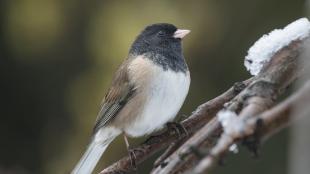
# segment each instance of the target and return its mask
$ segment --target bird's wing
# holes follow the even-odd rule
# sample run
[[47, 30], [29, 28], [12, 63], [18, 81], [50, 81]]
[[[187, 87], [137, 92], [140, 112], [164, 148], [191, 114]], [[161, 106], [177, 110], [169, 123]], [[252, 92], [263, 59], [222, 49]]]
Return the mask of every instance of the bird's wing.
[[134, 95], [135, 93], [135, 89], [134, 85], [129, 82], [128, 75], [127, 66], [128, 68], [128, 61], [125, 61], [120, 67], [114, 76], [111, 87], [110, 88], [104, 99], [99, 113], [98, 114], [93, 131], [93, 133], [96, 133], [100, 128], [104, 126], [111, 121], [126, 104]]

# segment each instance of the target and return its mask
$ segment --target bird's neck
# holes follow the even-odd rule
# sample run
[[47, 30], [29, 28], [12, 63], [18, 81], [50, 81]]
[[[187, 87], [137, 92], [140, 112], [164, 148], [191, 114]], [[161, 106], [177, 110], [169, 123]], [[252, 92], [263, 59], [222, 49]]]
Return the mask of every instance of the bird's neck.
[[133, 57], [142, 56], [153, 61], [156, 65], [158, 65], [162, 67], [164, 71], [171, 70], [177, 72], [185, 72], [189, 69], [188, 68], [183, 55], [181, 45], [177, 44], [178, 45], [173, 45], [162, 47], [147, 46], [145, 45], [142, 46], [138, 44], [134, 44], [131, 48], [129, 53], [130, 57]]
[[166, 51], [162, 50], [164, 51], [151, 51], [138, 54], [130, 54], [130, 57], [134, 58], [142, 55], [145, 58], [151, 60], [155, 64], [163, 68], [164, 71], [166, 71], [170, 70], [176, 72], [184, 72], [188, 71], [188, 68], [183, 55], [182, 56], [182, 52], [178, 53], [171, 51]]

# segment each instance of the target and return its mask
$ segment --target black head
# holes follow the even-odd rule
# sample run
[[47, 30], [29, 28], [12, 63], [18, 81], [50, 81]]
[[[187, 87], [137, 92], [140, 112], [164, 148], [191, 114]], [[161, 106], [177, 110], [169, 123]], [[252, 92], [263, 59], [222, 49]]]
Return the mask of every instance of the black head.
[[[157, 24], [153, 24], [149, 26], [146, 27], [138, 36], [134, 42], [131, 48], [130, 53], [141, 55], [141, 54], [154, 51], [164, 51], [166, 48], [170, 51], [180, 51], [181, 53], [181, 39], [190, 31], [188, 30], [178, 30], [178, 28], [171, 24], [163, 23], [159, 23]], [[179, 33], [184, 32], [181, 34]]]
[[189, 30], [182, 30], [171, 24], [163, 23], [159, 23], [157, 24], [153, 24], [146, 27], [138, 36], [132, 45], [130, 50], [130, 54], [135, 55], [141, 55], [145, 54], [150, 55], [147, 57], [152, 59], [158, 63], [162, 64], [161, 62], [167, 63], [167, 61], [163, 59], [168, 59], [169, 62], [174, 61], [182, 61], [185, 63], [183, 59], [181, 41], [184, 36], [190, 32]]

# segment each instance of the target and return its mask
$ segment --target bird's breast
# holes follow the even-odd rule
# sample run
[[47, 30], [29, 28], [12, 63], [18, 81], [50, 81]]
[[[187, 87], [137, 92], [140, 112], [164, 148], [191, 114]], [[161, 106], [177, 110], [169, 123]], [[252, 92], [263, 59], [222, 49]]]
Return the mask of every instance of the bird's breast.
[[[170, 70], [165, 70], [161, 67], [150, 60], [141, 56], [133, 60], [128, 67], [130, 81], [134, 83], [136, 87], [136, 95], [130, 102], [128, 110], [134, 110], [137, 112], [132, 112], [127, 116], [132, 118], [125, 127], [124, 130], [128, 135], [135, 136], [140, 136], [151, 133], [156, 130], [161, 128], [169, 121], [173, 120], [180, 109], [188, 93], [190, 82], [190, 76], [189, 72], [177, 72]], [[134, 103], [139, 103], [138, 105], [134, 105]]]

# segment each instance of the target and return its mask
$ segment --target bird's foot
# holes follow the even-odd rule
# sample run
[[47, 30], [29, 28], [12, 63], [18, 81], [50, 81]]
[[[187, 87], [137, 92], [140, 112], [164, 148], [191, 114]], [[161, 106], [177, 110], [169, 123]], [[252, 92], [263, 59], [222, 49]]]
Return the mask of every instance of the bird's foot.
[[139, 152], [144, 154], [145, 153], [145, 149], [137, 147], [138, 148], [128, 149], [128, 154], [130, 158], [131, 163], [131, 167], [132, 166], [134, 170], [137, 170], [137, 162], [136, 164], [137, 158], [137, 153], [139, 153]]
[[165, 125], [167, 125], [168, 130], [172, 132], [177, 134], [180, 139], [184, 137], [187, 137], [188, 135], [188, 133], [185, 127], [181, 124], [177, 122], [169, 122]]

